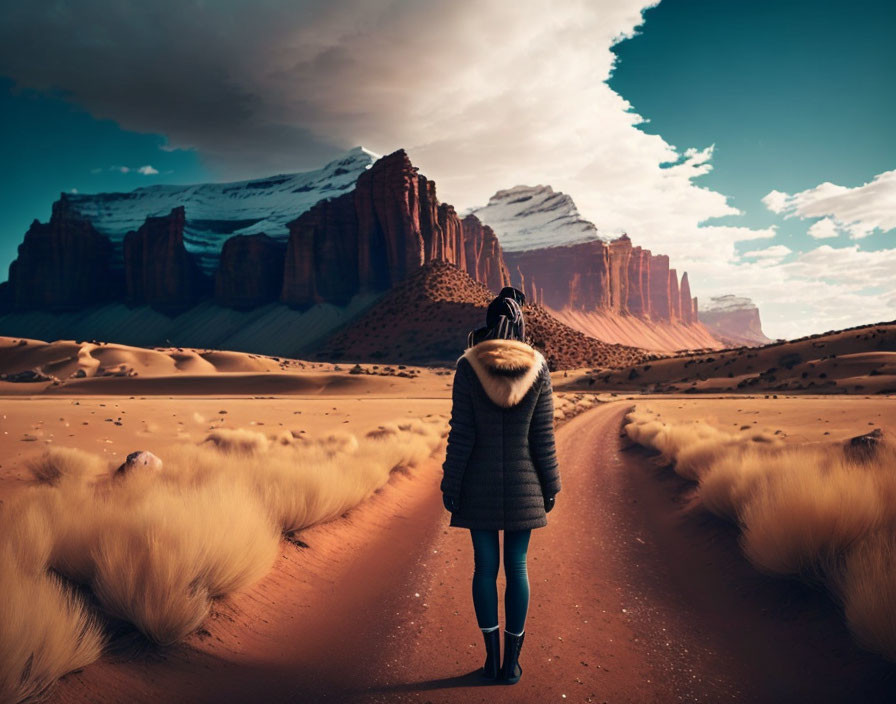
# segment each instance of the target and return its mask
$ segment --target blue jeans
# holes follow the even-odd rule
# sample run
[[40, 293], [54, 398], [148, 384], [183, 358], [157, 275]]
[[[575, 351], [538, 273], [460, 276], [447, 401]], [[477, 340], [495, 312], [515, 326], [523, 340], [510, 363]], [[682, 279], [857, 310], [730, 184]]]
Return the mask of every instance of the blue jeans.
[[[498, 530], [478, 530], [470, 529], [474, 550], [474, 570], [472, 588], [474, 607], [479, 627], [485, 629], [498, 625], [498, 599], [496, 583], [500, 561]], [[530, 591], [526, 562], [531, 530], [504, 531], [504, 568], [506, 579], [505, 604], [506, 630], [515, 634], [523, 632], [529, 603]]]

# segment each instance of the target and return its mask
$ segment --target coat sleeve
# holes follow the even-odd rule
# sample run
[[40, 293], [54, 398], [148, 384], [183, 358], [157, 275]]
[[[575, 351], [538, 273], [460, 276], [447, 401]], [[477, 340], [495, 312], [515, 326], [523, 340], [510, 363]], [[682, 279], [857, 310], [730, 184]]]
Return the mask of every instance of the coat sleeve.
[[449, 423], [450, 429], [447, 441], [446, 458], [443, 464], [443, 478], [441, 482], [441, 489], [444, 494], [459, 499], [465, 470], [474, 446], [475, 436], [475, 424], [470, 379], [463, 363], [459, 363], [455, 371], [453, 384], [451, 417]]
[[538, 474], [544, 496], [551, 496], [560, 491], [561, 486], [560, 477], [555, 445], [553, 392], [549, 370], [544, 369], [544, 378], [532, 418], [529, 431], [529, 445], [533, 463]]

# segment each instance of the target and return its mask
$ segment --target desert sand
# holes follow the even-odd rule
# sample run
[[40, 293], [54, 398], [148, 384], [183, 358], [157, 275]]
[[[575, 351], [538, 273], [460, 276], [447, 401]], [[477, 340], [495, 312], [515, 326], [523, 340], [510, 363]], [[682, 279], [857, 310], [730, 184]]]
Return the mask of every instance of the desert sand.
[[569, 388], [635, 390], [652, 393], [748, 393], [760, 391], [794, 394], [871, 394], [896, 395], [896, 323], [888, 322], [821, 334], [755, 348], [745, 347], [700, 353], [679, 354], [611, 370], [578, 370], [570, 373]]
[[[760, 574], [738, 553], [736, 532], [723, 522], [686, 510], [691, 484], [656, 466], [650, 454], [620, 438], [622, 418], [634, 402], [647, 400], [680, 419], [703, 417], [722, 428], [749, 425], [780, 431], [785, 442], [835, 442], [877, 427], [894, 432], [894, 401], [885, 397], [652, 397], [557, 392], [559, 454], [564, 486], [547, 528], [534, 533], [529, 557], [532, 600], [522, 660], [524, 676], [516, 687], [483, 686], [474, 673], [484, 656], [469, 597], [472, 553], [467, 532], [450, 528], [439, 496], [440, 456], [392, 476], [382, 489], [340, 518], [302, 531], [293, 542], [282, 541], [273, 569], [256, 583], [214, 604], [210, 618], [183, 642], [167, 648], [151, 647], [131, 629], [116, 633], [101, 660], [58, 681], [50, 700], [61, 702], [242, 702], [246, 701], [421, 702], [484, 702], [855, 701], [892, 701], [896, 693], [893, 665], [855, 645], [836, 607], [822, 592]], [[67, 381], [3, 382], [0, 419], [0, 500], [12, 496], [28, 482], [27, 464], [48, 446], [65, 445], [100, 454], [114, 464], [136, 449], [148, 449], [162, 458], [175, 443], [198, 442], [217, 427], [288, 431], [315, 436], [343, 429], [359, 434], [395, 419], [449, 418], [451, 370], [361, 365], [365, 373], [351, 373], [351, 366], [182, 349], [142, 351], [106, 345], [85, 349], [72, 342], [44, 348], [29, 340], [36, 354], [11, 364], [9, 348], [22, 352], [17, 341], [2, 352], [6, 374], [35, 368]], [[107, 370], [123, 363], [138, 375], [70, 377], [95, 364]], [[556, 388], [575, 375], [553, 374]]]

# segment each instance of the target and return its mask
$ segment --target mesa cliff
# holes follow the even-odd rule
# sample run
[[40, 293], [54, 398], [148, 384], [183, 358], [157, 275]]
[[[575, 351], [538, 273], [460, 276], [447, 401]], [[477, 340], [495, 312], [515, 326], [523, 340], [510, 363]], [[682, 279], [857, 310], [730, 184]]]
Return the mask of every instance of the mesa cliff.
[[223, 243], [213, 277], [203, 271], [198, 254], [188, 251], [185, 240], [186, 208], [178, 205], [165, 215], [147, 216], [140, 227], [127, 233], [118, 247], [75, 208], [76, 201], [64, 193], [54, 205], [49, 224], [33, 223], [20, 247], [1, 296], [8, 310], [71, 310], [99, 303], [124, 302], [131, 306], [145, 305], [174, 316], [204, 300], [243, 310], [278, 301], [300, 309], [319, 303], [347, 304], [355, 295], [387, 290], [429, 261], [442, 260], [452, 264], [495, 291], [510, 283], [501, 248], [494, 232], [471, 215], [461, 220], [452, 206], [437, 201], [435, 183], [419, 174], [402, 149], [380, 159], [360, 174], [353, 190], [331, 199], [322, 200], [287, 224], [289, 235], [285, 243], [261, 233], [231, 236]]
[[[509, 189], [489, 211], [513, 223], [520, 203], [527, 208], [527, 229], [508, 238], [512, 252], [502, 247], [502, 234], [473, 213], [460, 216], [452, 205], [438, 201], [435, 183], [419, 173], [403, 149], [375, 160], [367, 150], [356, 149], [318, 171], [229, 184], [204, 184], [192, 188], [159, 186], [124, 194], [61, 194], [46, 225], [35, 221], [20, 245], [7, 282], [0, 284], [0, 301], [6, 333], [51, 339], [57, 335], [106, 337], [124, 332], [122, 317], [137, 307], [166, 316], [171, 322], [134, 312], [145, 324], [123, 343], [148, 345], [165, 343], [173, 329], [183, 345], [199, 344], [176, 333], [188, 319], [191, 328], [213, 331], [251, 352], [252, 335], [240, 333], [233, 310], [274, 323], [277, 305], [302, 313], [307, 346], [347, 323], [375, 300], [433, 261], [451, 265], [493, 293], [510, 284], [523, 289], [531, 302], [581, 333], [608, 342], [660, 351], [721, 346], [719, 341], [698, 320], [696, 297], [692, 299], [687, 274], [679, 278], [668, 257], [636, 246], [625, 235], [609, 242], [597, 237], [597, 228], [579, 217], [570, 198], [547, 187]], [[35, 309], [57, 314], [57, 333], [52, 318], [27, 317]], [[68, 313], [100, 307], [80, 322]]]
[[508, 252], [504, 254], [512, 279], [520, 282], [524, 291], [532, 300], [558, 310], [565, 308], [627, 314], [663, 321], [691, 324], [697, 321], [697, 300], [691, 297], [686, 272], [680, 286], [676, 270], [671, 270], [668, 255], [656, 255], [639, 247], [633, 247], [629, 237], [625, 235], [608, 243], [598, 239], [571, 245]]

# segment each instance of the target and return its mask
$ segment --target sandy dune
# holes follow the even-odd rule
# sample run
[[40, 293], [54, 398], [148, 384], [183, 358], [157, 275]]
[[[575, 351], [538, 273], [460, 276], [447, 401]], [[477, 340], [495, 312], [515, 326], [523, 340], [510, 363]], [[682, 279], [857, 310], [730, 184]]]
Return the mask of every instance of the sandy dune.
[[412, 379], [420, 395], [440, 393], [451, 384], [450, 371], [445, 369], [386, 364], [342, 365], [241, 352], [177, 347], [163, 348], [144, 348], [110, 343], [61, 340], [50, 342], [20, 338], [0, 337], [0, 395], [45, 393], [69, 395], [122, 394], [305, 394], [328, 393], [353, 395], [405, 393], [398, 379]]
[[570, 372], [569, 388], [634, 390], [671, 393], [712, 392], [756, 392], [761, 390], [781, 393], [880, 394], [896, 394], [896, 323], [890, 322], [818, 335], [756, 348], [742, 348], [662, 358], [612, 371], [599, 370]]

